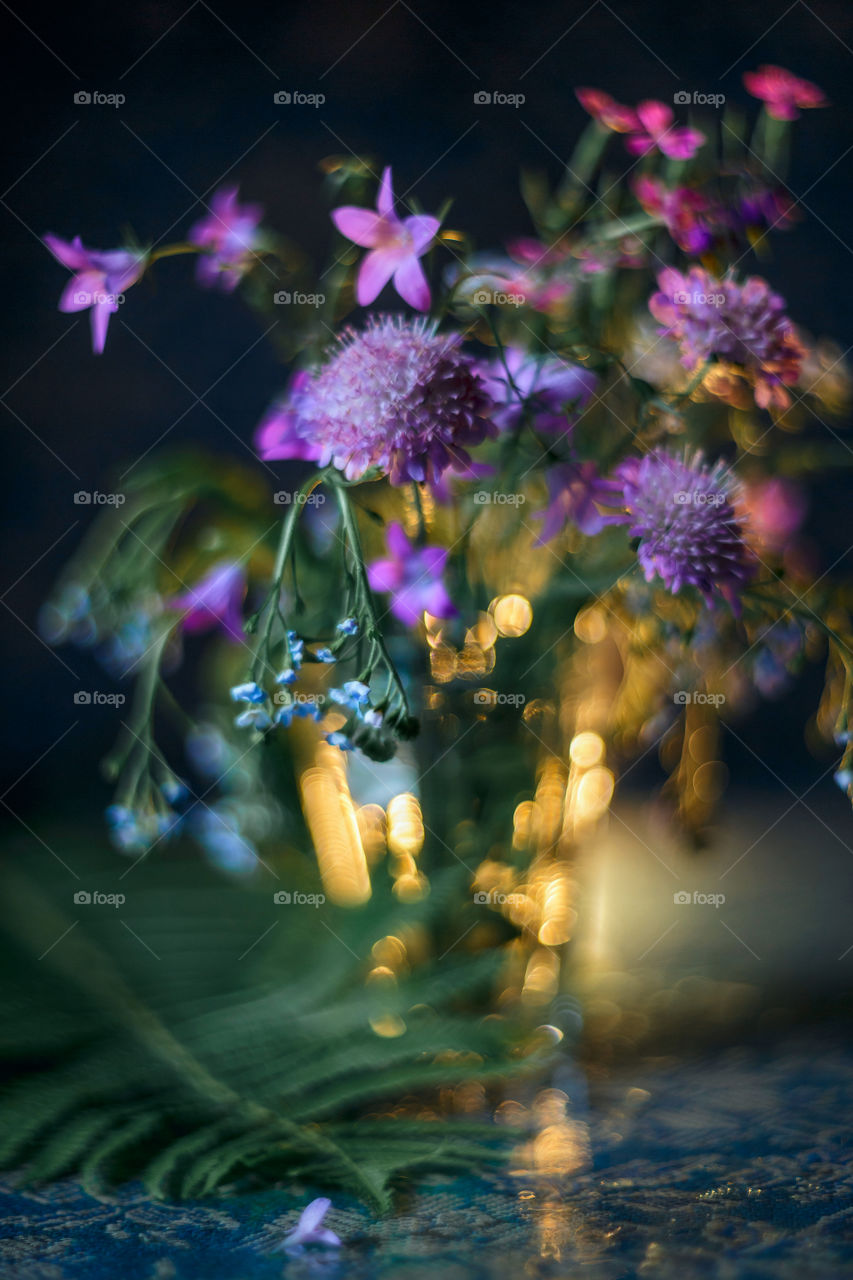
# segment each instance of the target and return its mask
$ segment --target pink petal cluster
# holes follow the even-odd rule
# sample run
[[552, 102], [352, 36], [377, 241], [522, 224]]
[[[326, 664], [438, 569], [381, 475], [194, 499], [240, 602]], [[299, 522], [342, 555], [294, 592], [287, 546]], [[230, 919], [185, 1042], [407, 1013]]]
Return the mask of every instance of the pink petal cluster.
[[717, 592], [738, 612], [740, 591], [753, 575], [754, 567], [733, 504], [736, 486], [725, 463], [706, 464], [701, 454], [678, 456], [659, 449], [640, 459], [629, 459], [622, 463], [615, 474], [622, 487], [622, 501], [627, 512], [630, 537], [640, 539], [636, 556], [648, 582], [659, 577], [670, 592], [677, 593], [685, 586], [697, 587], [710, 605]]
[[646, 100], [631, 108], [618, 103], [602, 90], [583, 88], [575, 91], [578, 99], [586, 111], [604, 127], [616, 132], [627, 134], [625, 145], [632, 154], [643, 155], [657, 147], [664, 155], [676, 159], [691, 159], [705, 140], [705, 135], [693, 128], [673, 125], [674, 113], [669, 105], [656, 100]]
[[667, 157], [683, 160], [692, 158], [705, 140], [705, 135], [693, 128], [673, 126], [674, 113], [667, 104], [657, 101], [644, 101], [637, 106], [636, 113], [639, 124], [638, 130], [627, 137], [625, 143], [627, 149], [634, 155], [645, 155], [656, 147]]
[[68, 313], [91, 309], [91, 326], [93, 350], [97, 355], [103, 352], [110, 316], [118, 310], [124, 291], [137, 281], [145, 270], [148, 256], [146, 252], [123, 249], [103, 251], [85, 248], [78, 235], [69, 243], [52, 234], [46, 234], [44, 241], [54, 257], [75, 274], [62, 292], [58, 310]]
[[750, 277], [740, 286], [731, 278], [716, 279], [703, 269], [693, 266], [686, 274], [669, 267], [658, 275], [659, 290], [649, 301], [650, 312], [663, 326], [661, 332], [675, 339], [681, 348], [683, 365], [690, 369], [713, 357], [734, 364], [753, 383], [755, 401], [761, 407], [785, 408], [791, 400], [785, 387], [796, 384], [805, 351], [785, 310], [785, 300], [771, 291], [766, 281], [758, 277]]
[[438, 618], [447, 618], [455, 615], [456, 611], [445, 587], [442, 577], [449, 553], [447, 549], [433, 546], [418, 548], [409, 540], [400, 524], [392, 523], [388, 528], [386, 537], [389, 556], [371, 563], [367, 568], [369, 586], [373, 591], [390, 595], [390, 612], [407, 626], [415, 625], [425, 611]]
[[206, 631], [218, 626], [233, 640], [242, 642], [245, 638], [243, 629], [242, 604], [246, 589], [245, 571], [238, 562], [222, 561], [216, 564], [191, 588], [168, 602], [168, 607], [185, 612], [180, 624], [186, 633], [196, 633]]
[[387, 317], [372, 318], [365, 331], [344, 333], [325, 364], [315, 371], [297, 374], [284, 401], [272, 408], [257, 431], [256, 443], [262, 459], [300, 458], [338, 467], [352, 480], [374, 467], [389, 475], [392, 484], [400, 485], [410, 481], [434, 483], [447, 468], [464, 471], [472, 462], [467, 450], [497, 431], [489, 416], [493, 407], [472, 360], [458, 349], [462, 338], [457, 334], [438, 334], [434, 322]]
[[795, 75], [784, 68], [773, 65], [762, 65], [755, 71], [745, 73], [743, 77], [744, 86], [751, 95], [763, 101], [768, 115], [780, 121], [790, 121], [799, 117], [801, 109], [826, 107], [828, 103], [822, 90], [816, 85]]
[[712, 212], [710, 202], [699, 192], [694, 189], [685, 187], [668, 188], [662, 181], [649, 175], [642, 174], [635, 178], [633, 184], [634, 192], [640, 204], [646, 212], [661, 219], [675, 242], [685, 253], [702, 254], [713, 244], [713, 233], [709, 224], [709, 216]]
[[217, 286], [226, 291], [232, 291], [252, 264], [262, 239], [257, 229], [263, 215], [262, 206], [255, 204], [241, 204], [238, 199], [238, 187], [219, 188], [212, 198], [208, 215], [193, 226], [188, 235], [188, 241], [208, 251], [198, 261], [197, 276], [200, 283], [208, 287]]
[[332, 212], [334, 224], [342, 234], [356, 244], [371, 250], [364, 258], [359, 269], [356, 292], [358, 303], [364, 307], [373, 302], [391, 278], [398, 294], [416, 310], [427, 311], [430, 305], [430, 290], [419, 259], [427, 252], [440, 226], [440, 219], [430, 215], [413, 215], [402, 220], [395, 215], [391, 167], [383, 171], [375, 211], [355, 206], [344, 206]]

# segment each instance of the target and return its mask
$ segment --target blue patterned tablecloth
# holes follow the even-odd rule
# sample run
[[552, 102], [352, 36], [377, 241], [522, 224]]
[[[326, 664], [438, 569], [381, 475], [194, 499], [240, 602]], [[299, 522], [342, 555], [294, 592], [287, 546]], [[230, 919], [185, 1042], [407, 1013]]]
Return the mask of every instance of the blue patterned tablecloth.
[[353, 1201], [338, 1197], [326, 1221], [345, 1239], [344, 1249], [292, 1257], [273, 1251], [316, 1189], [271, 1187], [237, 1194], [233, 1189], [199, 1204], [154, 1203], [136, 1186], [96, 1200], [68, 1180], [44, 1189], [18, 1190], [6, 1184], [0, 1197], [0, 1275], [18, 1280], [195, 1280], [266, 1277], [402, 1280], [553, 1277], [751, 1280], [837, 1280], [853, 1273], [853, 1166], [849, 1146], [853, 1075], [853, 1051], [826, 1034], [792, 1040], [771, 1050], [742, 1048], [686, 1062], [663, 1062], [619, 1069], [593, 1082], [590, 1102], [578, 1073], [567, 1066], [559, 1085], [569, 1094], [578, 1134], [588, 1140], [589, 1157], [558, 1187], [539, 1184], [529, 1177], [429, 1178], [402, 1192], [395, 1215], [378, 1221]]

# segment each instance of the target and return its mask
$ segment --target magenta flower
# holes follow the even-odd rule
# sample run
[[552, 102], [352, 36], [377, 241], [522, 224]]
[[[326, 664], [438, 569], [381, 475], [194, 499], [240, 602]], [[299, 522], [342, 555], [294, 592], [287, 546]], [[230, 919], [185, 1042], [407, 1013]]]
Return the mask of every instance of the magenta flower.
[[305, 1244], [319, 1244], [332, 1247], [340, 1247], [342, 1242], [336, 1233], [330, 1229], [322, 1226], [322, 1222], [331, 1206], [331, 1200], [322, 1197], [314, 1200], [304, 1209], [295, 1228], [287, 1234], [284, 1240], [277, 1248], [288, 1251], [297, 1249], [300, 1253]]
[[739, 592], [755, 571], [733, 505], [735, 486], [726, 464], [705, 465], [701, 453], [679, 457], [660, 449], [639, 459], [628, 459], [617, 468], [631, 538], [638, 538], [637, 558], [647, 581], [660, 578], [668, 590], [675, 594], [685, 586], [695, 586], [710, 605], [716, 592], [729, 602], [734, 612], [739, 612]]
[[429, 215], [413, 215], [402, 220], [395, 215], [391, 168], [387, 167], [383, 173], [378, 195], [376, 212], [356, 206], [345, 206], [333, 211], [332, 218], [338, 230], [355, 244], [372, 250], [362, 259], [357, 282], [357, 300], [363, 307], [373, 302], [391, 278], [399, 295], [417, 310], [428, 311], [430, 304], [430, 290], [419, 259], [428, 249], [440, 226], [440, 219]]
[[598, 475], [595, 463], [585, 462], [578, 464], [559, 464], [549, 469], [546, 477], [549, 493], [549, 504], [546, 511], [535, 513], [545, 520], [536, 545], [544, 545], [558, 535], [567, 524], [573, 524], [586, 536], [596, 536], [607, 524], [624, 523], [624, 514], [602, 514], [598, 508], [599, 504], [612, 507], [621, 503], [622, 487], [620, 483], [603, 479]]
[[458, 334], [438, 335], [435, 324], [422, 319], [407, 321], [391, 317], [372, 318], [364, 332], [345, 332], [327, 362], [314, 372], [302, 372], [295, 377], [284, 400], [270, 410], [260, 427], [255, 441], [263, 459], [301, 458], [342, 468], [348, 479], [357, 479], [370, 468], [380, 468], [396, 486], [411, 481], [434, 483], [448, 466], [463, 471], [472, 462], [466, 448], [496, 433], [488, 415], [492, 406], [471, 359], [458, 350], [461, 339]]
[[231, 561], [221, 561], [213, 566], [194, 586], [167, 603], [169, 608], [185, 611], [180, 621], [183, 630], [189, 633], [203, 632], [219, 625], [231, 639], [241, 642], [245, 639], [242, 616], [242, 604], [246, 588], [245, 571], [239, 563]]
[[775, 554], [781, 554], [802, 525], [808, 512], [808, 499], [801, 485], [795, 481], [781, 476], [773, 476], [745, 485], [743, 503], [748, 514], [751, 534]]
[[392, 523], [388, 528], [386, 538], [390, 557], [372, 562], [367, 568], [369, 585], [374, 592], [391, 595], [390, 612], [406, 626], [416, 625], [425, 610], [437, 618], [453, 617], [456, 611], [444, 585], [442, 576], [449, 553], [447, 549], [435, 546], [418, 548], [409, 540], [400, 524]]
[[661, 219], [675, 242], [685, 253], [701, 254], [711, 247], [714, 238], [708, 224], [708, 216], [711, 212], [709, 201], [699, 192], [685, 187], [667, 188], [663, 182], [649, 175], [639, 175], [633, 182], [634, 193], [644, 210], [650, 214]]
[[637, 105], [638, 130], [627, 137], [625, 141], [626, 148], [634, 155], [644, 155], [656, 147], [665, 155], [674, 159], [691, 159], [705, 140], [705, 135], [698, 131], [687, 127], [674, 127], [672, 122], [674, 117], [672, 109], [665, 103], [649, 99]]
[[784, 68], [772, 65], [761, 65], [757, 71], [748, 72], [743, 75], [744, 86], [751, 95], [763, 101], [768, 115], [780, 121], [790, 121], [799, 117], [800, 109], [826, 107], [828, 103], [822, 90], [814, 84], [798, 77]]
[[[519, 425], [526, 408], [533, 426], [539, 430], [565, 433], [572, 428], [596, 389], [598, 379], [592, 371], [581, 366], [558, 358], [537, 356], [517, 347], [510, 347], [505, 350], [505, 361], [497, 357], [481, 368], [485, 389], [497, 406], [492, 418], [500, 430], [511, 430]], [[520, 402], [519, 395], [524, 398], [525, 406]]]
[[659, 290], [649, 301], [650, 312], [663, 326], [661, 332], [676, 339], [681, 347], [683, 365], [690, 370], [712, 357], [731, 363], [753, 384], [755, 401], [761, 407], [786, 407], [790, 399], [785, 387], [796, 383], [801, 367], [804, 350], [785, 311], [785, 300], [773, 293], [763, 278], [749, 277], [741, 286], [729, 277], [719, 280], [695, 265], [686, 274], [669, 267], [658, 275]]
[[605, 92], [591, 88], [577, 88], [575, 93], [582, 107], [602, 126], [614, 132], [627, 133], [636, 130], [640, 127], [636, 112], [631, 108], [621, 105]]
[[137, 281], [144, 272], [148, 256], [146, 252], [121, 249], [104, 251], [85, 248], [78, 235], [69, 243], [52, 234], [46, 234], [43, 240], [55, 258], [75, 274], [62, 293], [58, 310], [68, 313], [91, 309], [91, 326], [93, 351], [97, 354], [103, 353], [110, 316], [116, 312], [123, 299], [123, 292]]
[[200, 283], [207, 287], [217, 286], [226, 291], [232, 291], [251, 265], [262, 240], [257, 229], [263, 215], [262, 206], [255, 204], [241, 204], [238, 200], [238, 187], [222, 187], [212, 196], [209, 214], [194, 225], [188, 235], [189, 242], [205, 249], [206, 253], [199, 258], [197, 276]]

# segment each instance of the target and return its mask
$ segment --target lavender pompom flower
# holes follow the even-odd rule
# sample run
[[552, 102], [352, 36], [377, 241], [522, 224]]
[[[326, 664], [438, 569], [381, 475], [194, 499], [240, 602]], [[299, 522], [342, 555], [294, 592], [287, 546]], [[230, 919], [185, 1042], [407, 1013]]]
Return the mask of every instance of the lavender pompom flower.
[[[753, 385], [755, 402], [761, 407], [786, 408], [791, 401], [786, 387], [797, 382], [805, 351], [785, 310], [785, 301], [760, 277], [750, 277], [740, 286], [732, 278], [717, 279], [700, 267], [692, 267], [686, 275], [670, 267], [658, 274], [659, 291], [649, 301], [650, 312], [663, 326], [661, 332], [677, 340], [682, 351], [682, 364], [690, 370], [713, 357], [734, 366], [733, 374], [744, 376]], [[725, 399], [733, 393], [732, 379], [716, 379], [713, 389]]]
[[710, 605], [716, 592], [729, 602], [734, 612], [739, 613], [739, 592], [752, 576], [754, 567], [733, 503], [736, 488], [726, 463], [706, 464], [701, 453], [679, 457], [660, 449], [641, 458], [624, 461], [614, 474], [621, 483], [631, 536], [640, 539], [636, 554], [648, 582], [658, 576], [672, 593], [677, 593], [685, 586], [696, 586]]
[[374, 319], [363, 332], [345, 331], [325, 364], [315, 371], [296, 374], [285, 400], [272, 408], [257, 433], [257, 449], [264, 460], [299, 458], [341, 468], [348, 479], [359, 479], [369, 468], [379, 468], [397, 486], [410, 481], [434, 483], [447, 468], [465, 469], [471, 462], [467, 449], [496, 433], [490, 418], [491, 402], [470, 358], [459, 350], [460, 334], [438, 334], [434, 323], [421, 319], [411, 321], [387, 316]]

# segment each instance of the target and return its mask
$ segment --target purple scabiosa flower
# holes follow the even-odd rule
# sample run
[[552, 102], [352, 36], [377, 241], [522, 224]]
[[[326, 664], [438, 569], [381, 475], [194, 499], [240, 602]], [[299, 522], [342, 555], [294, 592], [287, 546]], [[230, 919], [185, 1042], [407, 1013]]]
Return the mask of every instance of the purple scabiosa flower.
[[168, 602], [167, 607], [184, 611], [180, 624], [185, 632], [194, 633], [208, 630], [215, 626], [220, 626], [230, 638], [236, 641], [244, 641], [241, 607], [246, 587], [245, 574], [241, 564], [230, 561], [222, 561], [213, 566], [195, 586]]
[[146, 252], [123, 249], [103, 251], [85, 248], [78, 235], [69, 243], [52, 234], [46, 234], [43, 240], [55, 258], [63, 265], [75, 273], [61, 295], [58, 310], [68, 313], [91, 309], [91, 326], [93, 351], [97, 354], [103, 353], [110, 316], [117, 312], [125, 290], [135, 283], [144, 272], [148, 256]]
[[604, 480], [598, 474], [595, 463], [585, 462], [578, 464], [560, 464], [549, 469], [546, 477], [549, 493], [549, 505], [545, 511], [536, 514], [545, 519], [536, 545], [544, 545], [558, 535], [567, 523], [575, 525], [586, 536], [595, 536], [608, 524], [625, 522], [622, 514], [602, 514], [598, 508], [599, 504], [612, 507], [621, 503], [622, 486], [619, 482]]
[[582, 366], [554, 357], [542, 357], [514, 347], [505, 349], [505, 361], [497, 358], [481, 368], [485, 389], [496, 405], [493, 420], [500, 430], [512, 430], [521, 423], [525, 407], [518, 396], [523, 397], [535, 429], [557, 433], [569, 431], [595, 391], [598, 380], [595, 374]]
[[193, 226], [188, 235], [188, 241], [208, 251], [199, 258], [197, 269], [198, 282], [207, 287], [218, 287], [226, 291], [232, 291], [251, 265], [262, 239], [257, 230], [263, 214], [262, 206], [255, 204], [241, 204], [238, 200], [238, 187], [221, 187], [212, 198], [208, 215]]
[[[785, 303], [760, 277], [749, 277], [740, 286], [731, 278], [716, 279], [702, 268], [694, 266], [685, 274], [673, 268], [664, 269], [658, 276], [659, 291], [649, 300], [649, 310], [662, 326], [661, 333], [676, 339], [681, 349], [683, 366], [692, 368], [713, 357], [736, 366], [735, 373], [746, 377], [753, 384], [755, 402], [761, 407], [785, 408], [791, 401], [785, 386], [796, 384], [805, 351], [785, 311]], [[722, 383], [714, 390], [724, 398], [727, 384]]]
[[735, 614], [739, 612], [738, 593], [753, 575], [754, 567], [733, 503], [735, 484], [725, 463], [705, 464], [701, 453], [679, 457], [660, 449], [640, 459], [628, 459], [618, 467], [615, 476], [620, 483], [631, 536], [639, 539], [637, 555], [647, 581], [659, 577], [670, 592], [677, 593], [685, 586], [697, 587], [710, 605], [716, 592], [729, 602]]
[[433, 546], [417, 548], [407, 537], [401, 525], [392, 522], [387, 531], [388, 558], [375, 561], [367, 566], [368, 582], [373, 591], [391, 595], [390, 612], [407, 626], [416, 625], [424, 611], [440, 618], [455, 616], [456, 611], [444, 585], [442, 576], [449, 553], [447, 549]]
[[391, 278], [399, 295], [415, 309], [426, 312], [430, 306], [430, 290], [419, 259], [428, 249], [440, 227], [440, 219], [429, 215], [413, 215], [401, 220], [394, 212], [394, 200], [391, 168], [387, 167], [383, 173], [378, 194], [376, 211], [354, 206], [345, 206], [333, 211], [332, 218], [338, 230], [355, 244], [372, 250], [364, 257], [359, 270], [356, 293], [359, 304], [365, 306], [373, 302]]
[[799, 117], [800, 109], [826, 107], [828, 103], [823, 92], [817, 85], [798, 77], [786, 69], [775, 65], [762, 65], [755, 71], [743, 73], [743, 83], [749, 94], [763, 101], [767, 114], [780, 121], [790, 121]]
[[400, 485], [410, 481], [433, 483], [447, 467], [465, 468], [471, 461], [466, 449], [496, 432], [487, 415], [492, 407], [471, 359], [459, 351], [460, 334], [437, 334], [435, 324], [422, 319], [410, 321], [392, 317], [373, 319], [364, 331], [344, 333], [327, 362], [314, 373], [297, 375], [284, 402], [273, 408], [259, 427], [256, 443], [263, 460], [297, 458], [314, 460], [323, 466], [332, 463], [354, 480], [374, 466], [389, 474], [391, 484]]

